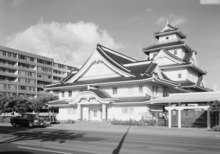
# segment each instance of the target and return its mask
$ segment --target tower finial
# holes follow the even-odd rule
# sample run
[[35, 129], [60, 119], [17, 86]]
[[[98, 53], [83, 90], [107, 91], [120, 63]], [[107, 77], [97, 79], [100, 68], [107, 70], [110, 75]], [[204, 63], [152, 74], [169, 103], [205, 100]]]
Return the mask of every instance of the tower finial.
[[169, 20], [167, 20], [166, 25], [169, 25]]

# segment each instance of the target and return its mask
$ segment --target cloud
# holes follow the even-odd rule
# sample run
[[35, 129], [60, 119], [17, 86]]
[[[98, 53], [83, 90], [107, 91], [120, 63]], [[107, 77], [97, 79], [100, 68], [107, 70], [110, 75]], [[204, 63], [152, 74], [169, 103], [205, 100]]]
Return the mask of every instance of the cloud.
[[170, 21], [168, 22], [174, 26], [179, 26], [186, 23], [186, 18], [183, 16], [179, 16], [172, 14], [170, 14], [166, 17], [159, 17], [156, 22], [158, 26], [159, 25], [166, 25], [164, 24], [168, 21]]
[[212, 90], [216, 91], [220, 91], [220, 80], [212, 82], [205, 82], [205, 86], [212, 89]]
[[96, 48], [97, 42], [103, 45], [116, 50], [122, 47], [120, 44], [115, 43], [114, 39], [108, 34], [107, 30], [100, 29], [96, 24], [92, 23], [88, 23], [81, 21], [76, 23], [57, 23], [59, 22], [43, 23], [41, 22], [37, 24], [30, 27], [24, 31], [13, 35], [8, 38], [6, 46], [25, 51], [37, 54], [48, 57], [54, 58], [55, 61], [71, 65], [78, 66], [82, 65]]
[[154, 10], [151, 8], [146, 8], [145, 10], [148, 12], [152, 12]]
[[12, 2], [12, 6], [16, 7], [22, 4], [25, 0], [13, 0]]

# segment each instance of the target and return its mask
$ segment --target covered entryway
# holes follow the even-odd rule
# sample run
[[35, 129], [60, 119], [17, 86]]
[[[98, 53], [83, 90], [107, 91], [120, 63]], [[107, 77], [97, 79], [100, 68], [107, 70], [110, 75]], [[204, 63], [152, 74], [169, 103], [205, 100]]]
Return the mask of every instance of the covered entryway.
[[89, 117], [90, 121], [101, 121], [102, 119], [102, 114], [101, 105], [97, 106], [92, 106], [89, 108], [90, 112], [89, 113]]
[[[186, 122], [190, 123], [190, 119], [192, 124], [191, 126], [194, 127], [201, 125], [199, 126], [206, 126], [209, 130], [211, 127], [212, 121], [211, 117], [212, 113], [212, 105], [220, 101], [220, 92], [196, 92], [194, 93], [170, 94], [168, 97], [157, 98], [152, 100], [151, 101], [152, 104], [161, 104], [165, 105], [165, 108], [168, 112], [168, 127], [177, 126], [179, 129], [183, 126], [188, 126], [190, 125]], [[220, 119], [220, 112], [216, 113], [216, 110], [214, 115], [218, 114], [219, 118], [217, 119]], [[185, 120], [188, 118], [189, 121]]]
[[91, 90], [80, 92], [75, 99], [71, 103], [77, 104], [78, 108], [78, 115], [79, 119], [77, 120], [86, 121], [106, 121], [107, 119], [107, 105], [115, 101], [115, 99], [109, 98], [99, 91], [97, 90], [93, 90], [89, 89]]

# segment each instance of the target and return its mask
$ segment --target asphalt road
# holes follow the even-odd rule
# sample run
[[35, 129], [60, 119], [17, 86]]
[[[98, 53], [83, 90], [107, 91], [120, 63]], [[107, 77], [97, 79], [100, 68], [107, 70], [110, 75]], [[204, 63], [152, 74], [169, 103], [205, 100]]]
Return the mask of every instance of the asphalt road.
[[[185, 135], [176, 133], [170, 135], [166, 129], [162, 129], [156, 133], [150, 133], [151, 130], [146, 129], [147, 133], [135, 132], [131, 127], [127, 127], [122, 131], [103, 131], [89, 130], [89, 128], [80, 130], [57, 129], [43, 128], [35, 128], [31, 129], [25, 128], [14, 128], [7, 126], [0, 126], [0, 154], [51, 154], [53, 153], [58, 154], [128, 154], [219, 154], [220, 148], [220, 136], [216, 132], [216, 136], [190, 135]], [[190, 133], [194, 132], [188, 131]]]

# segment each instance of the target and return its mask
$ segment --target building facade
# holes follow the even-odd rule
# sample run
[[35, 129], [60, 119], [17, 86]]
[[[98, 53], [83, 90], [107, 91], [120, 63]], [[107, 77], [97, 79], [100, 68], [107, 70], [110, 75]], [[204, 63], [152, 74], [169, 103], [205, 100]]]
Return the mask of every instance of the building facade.
[[57, 63], [51, 58], [49, 58], [42, 56], [26, 52], [5, 47], [0, 47], [0, 94], [5, 95], [17, 95], [36, 96], [38, 92], [43, 90], [45, 85], [54, 83], [58, 82], [64, 78], [67, 74], [77, 69], [74, 67], [65, 65]]
[[[132, 120], [151, 119], [160, 120], [167, 112], [168, 102], [163, 102], [163, 98], [167, 98], [172, 95], [199, 92], [201, 93], [211, 91], [203, 85], [203, 76], [207, 73], [199, 68], [196, 59], [197, 52], [190, 47], [183, 41], [186, 37], [179, 29], [174, 27], [167, 23], [165, 27], [160, 31], [154, 34], [155, 38], [158, 39], [158, 44], [144, 48], [143, 51], [146, 54], [147, 60], [143, 61], [139, 61], [115, 51], [101, 45], [98, 45], [96, 50], [79, 70], [71, 73], [63, 80], [59, 83], [46, 86], [46, 90], [59, 95], [59, 100], [55, 101], [49, 102], [48, 106], [60, 108], [57, 117], [58, 120], [106, 121], [107, 120]], [[172, 103], [172, 105], [178, 106], [181, 101]], [[196, 102], [187, 102], [187, 106], [193, 105]], [[169, 119], [171, 114], [169, 110]], [[156, 100], [160, 98], [160, 102]]]

